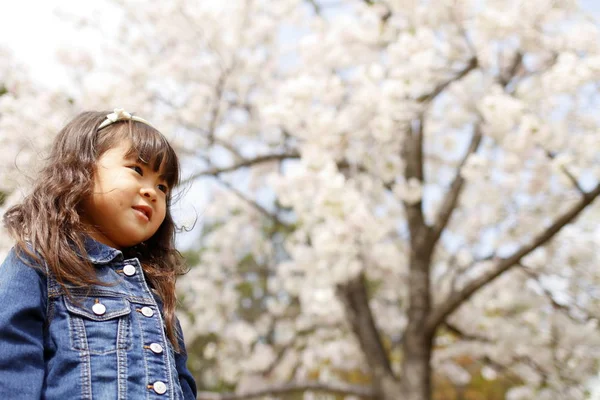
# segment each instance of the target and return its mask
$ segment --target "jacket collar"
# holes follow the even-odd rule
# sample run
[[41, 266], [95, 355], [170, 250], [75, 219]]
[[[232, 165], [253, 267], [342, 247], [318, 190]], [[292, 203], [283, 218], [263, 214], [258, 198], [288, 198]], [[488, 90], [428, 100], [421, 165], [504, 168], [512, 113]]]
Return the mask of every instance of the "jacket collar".
[[94, 264], [105, 264], [109, 263], [118, 257], [123, 260], [123, 253], [119, 250], [113, 248], [97, 241], [88, 236], [84, 237], [84, 246], [87, 253], [88, 259]]

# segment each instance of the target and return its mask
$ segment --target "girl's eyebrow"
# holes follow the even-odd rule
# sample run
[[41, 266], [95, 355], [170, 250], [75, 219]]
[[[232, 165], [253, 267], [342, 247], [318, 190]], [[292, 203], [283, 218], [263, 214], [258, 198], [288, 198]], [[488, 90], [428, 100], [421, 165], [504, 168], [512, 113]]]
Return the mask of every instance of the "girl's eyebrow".
[[[167, 174], [164, 173], [160, 173], [158, 176], [159, 180], [160, 180], [166, 183], [167, 181], [168, 183]], [[149, 167], [149, 163], [146, 163], [140, 160], [138, 160], [139, 162], [143, 164], [144, 167], [149, 169], [156, 173], [157, 172], [159, 172], [160, 171], [156, 171]]]
[[[150, 163], [146, 162], [138, 156], [134, 155], [129, 155], [131, 156], [124, 157], [125, 161], [136, 162], [140, 163], [145, 166], [147, 167]], [[164, 182], [168, 182], [167, 175], [168, 174], [161, 173], [163, 174], [159, 174], [158, 178]]]
[[138, 162], [146, 164], [138, 155], [134, 154], [129, 154], [131, 155], [124, 155], [123, 158], [124, 161], [133, 162]]

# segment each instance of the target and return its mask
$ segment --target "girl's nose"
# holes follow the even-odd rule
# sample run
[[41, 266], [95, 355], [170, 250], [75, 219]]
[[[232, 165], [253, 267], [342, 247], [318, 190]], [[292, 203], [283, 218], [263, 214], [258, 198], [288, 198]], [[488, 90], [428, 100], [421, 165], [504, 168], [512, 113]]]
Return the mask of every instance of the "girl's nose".
[[157, 196], [156, 191], [151, 187], [142, 187], [141, 190], [142, 197], [143, 196], [150, 199], [151, 201], [155, 201]]

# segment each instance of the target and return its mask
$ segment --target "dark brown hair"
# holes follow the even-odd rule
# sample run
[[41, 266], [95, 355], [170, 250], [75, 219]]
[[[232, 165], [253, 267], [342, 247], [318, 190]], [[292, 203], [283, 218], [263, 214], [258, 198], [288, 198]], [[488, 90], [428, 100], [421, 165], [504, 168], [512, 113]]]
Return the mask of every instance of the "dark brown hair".
[[97, 112], [90, 111], [79, 114], [60, 131], [54, 141], [47, 163], [38, 175], [31, 193], [20, 203], [10, 208], [4, 215], [4, 222], [10, 234], [16, 241], [16, 249], [28, 255], [41, 265], [45, 262], [50, 271], [69, 296], [66, 284], [80, 286], [107, 285], [96, 277], [95, 268], [87, 258], [79, 256], [86, 253], [84, 244], [86, 227], [81, 221], [79, 210], [83, 199], [92, 194], [96, 164], [99, 157], [124, 140], [131, 140], [132, 146], [128, 155], [137, 155], [140, 160], [156, 171], [160, 170], [164, 172], [168, 186], [166, 217], [156, 233], [147, 241], [122, 251], [126, 257], [139, 257], [146, 277], [162, 301], [167, 334], [174, 348], [179, 351], [175, 318], [176, 299], [175, 290], [176, 277], [186, 272], [182, 256], [175, 248], [175, 227], [170, 211], [172, 188], [178, 184], [180, 168], [177, 155], [164, 136], [157, 130], [143, 123], [135, 121], [118, 121], [98, 131], [98, 127], [111, 111]]

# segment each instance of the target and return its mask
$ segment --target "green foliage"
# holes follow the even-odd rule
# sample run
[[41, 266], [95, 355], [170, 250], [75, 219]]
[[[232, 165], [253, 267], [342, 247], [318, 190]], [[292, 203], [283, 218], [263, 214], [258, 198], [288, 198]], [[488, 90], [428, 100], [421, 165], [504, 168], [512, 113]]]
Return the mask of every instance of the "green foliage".
[[183, 256], [187, 264], [187, 265], [192, 267], [196, 265], [200, 262], [201, 256], [202, 251], [197, 251], [190, 250], [182, 252], [182, 256]]
[[472, 378], [468, 384], [459, 386], [444, 377], [434, 374], [434, 387], [433, 400], [505, 400], [506, 394], [511, 388], [522, 385], [522, 381], [516, 376], [509, 372], [503, 373], [499, 373], [495, 379], [486, 379], [482, 374], [482, 365], [479, 361], [469, 357], [460, 357], [455, 360], [460, 366], [469, 372]]
[[203, 356], [205, 348], [208, 344], [215, 343], [218, 345], [218, 336], [214, 334], [208, 334], [210, 335], [199, 336], [191, 343], [187, 343], [188, 359], [188, 367], [195, 378], [198, 385], [198, 389], [203, 391], [226, 392], [231, 392], [235, 390], [235, 385], [232, 385], [220, 380], [213, 385], [207, 386], [203, 377], [207, 371], [215, 367], [215, 363], [214, 359], [208, 359]]
[[267, 287], [267, 267], [258, 263], [253, 254], [248, 253], [238, 262], [238, 273], [243, 279], [236, 287], [239, 294], [238, 312], [241, 318], [251, 323], [257, 320], [266, 311], [265, 304]]

